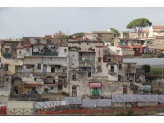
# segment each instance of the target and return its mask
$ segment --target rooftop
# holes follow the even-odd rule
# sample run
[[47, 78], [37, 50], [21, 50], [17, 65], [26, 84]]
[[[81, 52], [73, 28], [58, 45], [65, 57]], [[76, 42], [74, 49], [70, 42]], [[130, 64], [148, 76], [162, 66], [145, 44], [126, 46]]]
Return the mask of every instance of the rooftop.
[[164, 29], [164, 26], [158, 26], [152, 25], [152, 28], [155, 29]]

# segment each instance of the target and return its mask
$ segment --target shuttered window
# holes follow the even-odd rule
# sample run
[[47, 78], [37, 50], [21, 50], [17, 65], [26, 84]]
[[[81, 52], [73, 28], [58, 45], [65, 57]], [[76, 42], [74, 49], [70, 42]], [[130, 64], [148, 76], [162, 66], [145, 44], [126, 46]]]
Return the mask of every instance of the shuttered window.
[[37, 67], [37, 69], [41, 69], [41, 64], [38, 64]]

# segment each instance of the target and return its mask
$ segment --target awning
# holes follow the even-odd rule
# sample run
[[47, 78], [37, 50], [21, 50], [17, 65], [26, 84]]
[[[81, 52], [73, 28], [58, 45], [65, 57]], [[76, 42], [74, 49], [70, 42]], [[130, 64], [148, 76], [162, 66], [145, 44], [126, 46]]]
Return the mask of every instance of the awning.
[[47, 64], [50, 66], [61, 66], [61, 64]]
[[101, 83], [90, 83], [90, 86], [91, 88], [96, 87], [101, 87]]
[[13, 65], [16, 66], [21, 66], [19, 65]]
[[42, 86], [44, 84], [24, 84], [24, 87], [31, 87]]
[[5, 65], [9, 65], [9, 63], [4, 63]]
[[23, 64], [26, 65], [36, 65], [34, 64]]

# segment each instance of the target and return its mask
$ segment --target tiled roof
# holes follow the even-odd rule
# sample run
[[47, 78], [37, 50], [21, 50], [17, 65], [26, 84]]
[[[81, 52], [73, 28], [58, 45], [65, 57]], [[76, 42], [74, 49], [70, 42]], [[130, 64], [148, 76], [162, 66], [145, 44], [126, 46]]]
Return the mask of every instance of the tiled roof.
[[136, 32], [145, 33], [149, 33], [149, 31], [143, 30], [139, 30]]
[[152, 26], [153, 29], [164, 29], [164, 26]]

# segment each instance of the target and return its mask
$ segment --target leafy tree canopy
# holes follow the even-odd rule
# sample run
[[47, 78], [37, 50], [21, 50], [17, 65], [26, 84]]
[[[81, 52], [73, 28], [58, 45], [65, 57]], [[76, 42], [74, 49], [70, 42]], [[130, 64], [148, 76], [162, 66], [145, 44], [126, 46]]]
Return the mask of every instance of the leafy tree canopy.
[[61, 31], [59, 31], [53, 34], [53, 38], [66, 38], [68, 36], [64, 35], [66, 34]]
[[141, 68], [145, 70], [145, 73], [150, 72], [150, 67], [151, 69], [150, 65], [144, 64], [146, 65], [141, 66], [143, 67]]
[[110, 37], [106, 37], [102, 39], [101, 40], [101, 41], [106, 42], [112, 42], [111, 38]]
[[153, 25], [151, 24], [153, 23], [148, 20], [149, 19], [143, 18], [137, 18], [139, 19], [135, 19], [126, 26], [127, 29], [134, 29], [136, 33], [137, 28], [138, 26], [138, 30], [142, 30], [142, 28], [149, 26]]
[[82, 32], [80, 33], [75, 33], [71, 35], [69, 35], [69, 38], [72, 38], [72, 36], [75, 36], [79, 38], [83, 37], [84, 33]]

